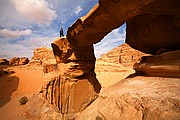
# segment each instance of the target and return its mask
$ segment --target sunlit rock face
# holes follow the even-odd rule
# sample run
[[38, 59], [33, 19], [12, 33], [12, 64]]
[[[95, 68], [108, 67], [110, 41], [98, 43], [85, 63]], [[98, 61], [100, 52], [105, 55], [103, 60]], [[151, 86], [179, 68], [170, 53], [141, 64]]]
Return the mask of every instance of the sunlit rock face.
[[144, 56], [148, 56], [148, 54], [146, 54], [140, 51], [136, 50], [131, 47], [126, 43], [123, 44], [113, 49], [107, 53], [102, 55], [99, 59], [100, 60], [111, 63], [115, 63], [120, 64], [126, 67], [132, 67], [135, 63], [139, 62], [141, 57]]
[[105, 36], [114, 29], [119, 27], [131, 18], [141, 13], [140, 9], [152, 2], [153, 0], [132, 0], [130, 4], [128, 0], [99, 0], [99, 4], [95, 5], [93, 9], [86, 15], [80, 18], [70, 27], [69, 28], [67, 32], [67, 36], [69, 41], [77, 46], [88, 46], [96, 43], [101, 41], [103, 38]]
[[81, 47], [76, 47], [70, 44], [67, 38], [57, 38], [52, 44], [53, 51], [55, 58], [57, 62], [57, 70], [52, 74], [50, 79], [46, 81], [46, 86], [45, 84], [43, 92], [44, 96], [50, 103], [54, 105], [59, 109], [60, 113], [64, 115], [64, 118], [68, 119], [76, 117], [76, 113], [80, 112], [83, 110], [91, 103], [96, 99], [99, 92], [100, 92], [101, 86], [99, 82], [97, 81], [95, 71], [94, 73], [95, 65], [95, 58], [94, 53], [93, 46]]
[[38, 48], [34, 50], [32, 59], [30, 60], [29, 65], [36, 66], [43, 66], [47, 64], [56, 64], [56, 62], [54, 58], [53, 52], [51, 48], [41, 47], [43, 48]]
[[[56, 39], [52, 44], [53, 52], [57, 65], [44, 66], [44, 70], [46, 79], [42, 90], [44, 98], [48, 100], [49, 103], [56, 107], [61, 114], [63, 119], [74, 119], [78, 117], [79, 113], [83, 112], [79, 117], [79, 119], [129, 119], [141, 119], [145, 120], [154, 119], [179, 119], [179, 106], [180, 101], [179, 88], [180, 85], [178, 76], [179, 68], [179, 57], [171, 59], [168, 59], [180, 53], [169, 54], [167, 51], [174, 51], [180, 49], [179, 33], [180, 19], [179, 15], [180, 11], [180, 4], [179, 0], [174, 0], [170, 1], [166, 0], [134, 0], [130, 2], [127, 0], [99, 0], [99, 3], [85, 16], [78, 19], [67, 31], [67, 38], [65, 37]], [[136, 77], [130, 76], [130, 78], [124, 80], [111, 87], [107, 90], [95, 100], [100, 92], [101, 86], [97, 80], [94, 70], [95, 59], [93, 45], [94, 44], [101, 41], [103, 37], [114, 29], [126, 22], [127, 26], [126, 42], [132, 47], [143, 52], [153, 54], [159, 54], [159, 56], [147, 57], [143, 57], [140, 63], [135, 65], [134, 69], [138, 72], [151, 76], [161, 76], [159, 77]], [[171, 67], [166, 68], [167, 64]], [[174, 77], [172, 78], [163, 78], [165, 77]]]

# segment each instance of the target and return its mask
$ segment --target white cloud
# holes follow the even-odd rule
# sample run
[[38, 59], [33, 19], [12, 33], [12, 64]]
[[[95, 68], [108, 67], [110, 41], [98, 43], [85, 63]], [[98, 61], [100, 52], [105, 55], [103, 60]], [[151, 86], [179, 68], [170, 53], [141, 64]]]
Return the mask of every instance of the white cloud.
[[33, 32], [29, 29], [24, 30], [20, 30], [12, 31], [7, 29], [4, 29], [0, 30], [0, 36], [4, 37], [17, 38], [17, 37], [31, 35], [32, 33]]
[[33, 50], [39, 47], [51, 47], [51, 43], [54, 41], [55, 37], [51, 38], [52, 37], [35, 37], [33, 38], [28, 39], [21, 41], [18, 42], [18, 43], [26, 47], [31, 50]]
[[44, 23], [44, 24], [48, 24], [52, 22], [56, 17], [56, 13], [55, 11], [50, 9], [49, 7], [50, 5], [44, 0], [11, 0], [12, 4], [14, 5], [17, 12], [20, 16], [24, 18], [33, 22], [35, 22], [39, 24]]
[[81, 6], [77, 6], [74, 11], [76, 15], [77, 14], [78, 15], [82, 10]]

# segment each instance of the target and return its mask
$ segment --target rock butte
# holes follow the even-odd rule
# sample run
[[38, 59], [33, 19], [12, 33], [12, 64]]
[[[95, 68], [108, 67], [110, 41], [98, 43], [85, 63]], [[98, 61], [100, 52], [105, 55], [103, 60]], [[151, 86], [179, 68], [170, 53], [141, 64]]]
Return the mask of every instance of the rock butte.
[[[80, 119], [95, 119], [99, 120], [106, 119], [150, 119], [152, 115], [152, 119], [180, 119], [180, 95], [179, 91], [180, 81], [179, 77], [180, 72], [179, 51], [177, 51], [180, 47], [180, 0], [134, 0], [130, 2], [127, 0], [99, 0], [99, 3], [86, 15], [78, 20], [68, 29], [66, 37], [56, 39], [52, 44], [53, 51], [57, 64], [56, 70], [45, 70], [47, 78], [43, 87], [43, 97], [56, 108], [57, 108], [60, 114], [58, 119], [74, 119], [78, 117]], [[111, 87], [98, 97], [98, 93], [100, 92], [101, 86], [96, 78], [96, 75], [94, 71], [95, 60], [93, 44], [101, 41], [103, 37], [114, 29], [126, 22], [127, 26], [126, 41], [131, 47], [146, 53], [156, 55], [151, 57], [143, 58], [140, 63], [134, 65], [134, 69], [139, 73], [151, 76], [170, 77], [177, 77], [175, 78], [162, 78], [154, 77], [150, 78], [142, 77], [143, 80], [139, 80], [138, 77], [132, 78], [128, 78], [117, 84]], [[174, 87], [169, 89], [163, 89], [169, 86]], [[97, 98], [97, 99], [91, 106], [90, 104]], [[132, 86], [132, 88], [128, 88], [127, 86]], [[140, 85], [139, 89], [135, 88]], [[167, 51], [171, 53], [163, 53]], [[79, 115], [83, 110], [83, 114]], [[168, 64], [168, 68], [164, 69], [167, 66]], [[171, 59], [168, 57], [174, 57]], [[98, 109], [97, 106], [101, 106]], [[161, 106], [167, 106], [164, 108]]]

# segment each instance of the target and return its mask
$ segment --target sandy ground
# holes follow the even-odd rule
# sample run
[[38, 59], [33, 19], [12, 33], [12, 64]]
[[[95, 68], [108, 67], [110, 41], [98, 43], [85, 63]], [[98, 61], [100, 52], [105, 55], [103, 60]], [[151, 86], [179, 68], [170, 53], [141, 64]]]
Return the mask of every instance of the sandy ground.
[[[0, 120], [24, 120], [23, 113], [25, 106], [19, 104], [19, 99], [24, 96], [30, 97], [34, 93], [38, 91], [38, 90], [43, 84], [44, 75], [43, 74], [42, 67], [36, 67], [21, 66], [17, 67], [13, 67], [7, 68], [5, 69], [12, 72], [11, 73], [4, 75], [0, 77]], [[96, 67], [95, 71], [98, 79], [102, 86], [102, 91], [109, 86], [125, 78], [131, 74], [135, 71], [130, 68], [124, 67], [119, 64], [108, 63], [106, 62], [100, 61], [96, 61]]]
[[132, 67], [125, 67], [120, 64], [110, 63], [104, 62], [100, 60], [96, 61], [95, 71], [97, 76], [96, 76], [100, 83], [101, 83], [102, 88], [101, 92], [102, 91], [106, 88], [116, 83], [121, 80], [126, 78], [127, 77], [131, 74], [135, 73], [135, 72]]
[[42, 68], [33, 68], [22, 66], [18, 66], [20, 67], [14, 67], [6, 68], [6, 70], [11, 71], [9, 74], [6, 74], [0, 77], [0, 120], [23, 120], [25, 119], [22, 114], [23, 114], [24, 106], [19, 104], [19, 99], [24, 96], [30, 97], [33, 93], [37, 92], [40, 87], [42, 86], [44, 77], [43, 75]]

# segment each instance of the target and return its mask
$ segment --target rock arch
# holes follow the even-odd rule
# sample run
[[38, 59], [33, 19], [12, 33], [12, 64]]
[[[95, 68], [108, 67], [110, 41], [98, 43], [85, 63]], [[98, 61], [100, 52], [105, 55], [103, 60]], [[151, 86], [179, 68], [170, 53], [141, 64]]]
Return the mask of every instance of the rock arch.
[[[177, 0], [172, 0], [170, 4], [167, 0], [132, 0], [130, 4], [128, 0], [99, 0], [99, 4], [98, 4], [85, 16], [79, 19], [68, 29], [67, 33], [67, 37], [61, 38], [56, 39], [52, 44], [53, 51], [58, 65], [58, 72], [57, 77], [51, 80], [48, 85], [44, 96], [53, 104], [58, 107], [61, 113], [65, 115], [65, 118], [75, 118], [77, 113], [83, 110], [92, 102], [97, 98], [99, 91], [100, 93], [101, 86], [96, 78], [94, 70], [95, 60], [93, 44], [100, 42], [102, 38], [114, 29], [120, 26], [125, 22], [127, 22], [127, 37], [126, 41], [131, 46], [144, 52], [149, 53], [155, 54], [157, 50], [162, 48], [167, 49], [178, 49], [180, 45], [178, 33], [180, 33], [179, 24], [179, 10], [180, 2]], [[167, 36], [166, 34], [168, 31], [171, 33]], [[165, 30], [166, 26], [169, 30]], [[162, 33], [160, 34], [154, 34], [156, 33]], [[169, 38], [171, 40], [166, 40]]]

